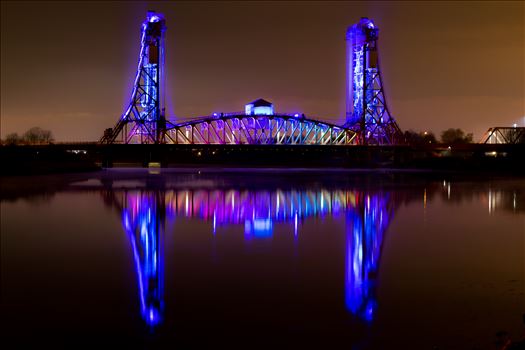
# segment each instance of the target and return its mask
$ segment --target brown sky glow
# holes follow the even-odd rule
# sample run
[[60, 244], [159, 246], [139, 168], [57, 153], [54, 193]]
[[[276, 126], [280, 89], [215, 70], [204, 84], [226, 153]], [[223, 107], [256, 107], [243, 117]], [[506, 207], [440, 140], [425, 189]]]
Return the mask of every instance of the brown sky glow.
[[372, 18], [380, 29], [379, 48], [382, 72], [389, 107], [402, 129], [429, 130], [437, 134], [448, 127], [458, 127], [474, 134], [476, 140], [491, 126], [525, 125], [524, 2], [212, 2], [1, 2], [1, 136], [14, 132], [22, 133], [33, 125], [52, 130], [57, 141], [96, 141], [106, 128], [114, 126], [129, 98], [138, 56], [140, 27], [148, 9], [164, 13], [167, 20], [167, 115], [174, 120], [220, 112], [242, 111], [245, 103], [261, 97], [273, 102], [277, 111], [293, 113], [298, 112], [332, 122], [343, 123], [345, 82], [345, 29], [364, 16]]

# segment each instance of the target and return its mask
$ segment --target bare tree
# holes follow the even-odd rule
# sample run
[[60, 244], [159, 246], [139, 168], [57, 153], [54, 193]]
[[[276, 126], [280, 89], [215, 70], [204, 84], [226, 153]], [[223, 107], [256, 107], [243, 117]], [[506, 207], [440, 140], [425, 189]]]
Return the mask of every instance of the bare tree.
[[52, 133], [52, 132], [48, 130], [44, 130], [39, 127], [32, 127], [24, 133], [23, 138], [27, 143], [32, 144], [48, 143], [53, 140]]
[[11, 133], [7, 135], [6, 134], [5, 143], [8, 145], [14, 145], [18, 144], [21, 140], [21, 137], [16, 133]]

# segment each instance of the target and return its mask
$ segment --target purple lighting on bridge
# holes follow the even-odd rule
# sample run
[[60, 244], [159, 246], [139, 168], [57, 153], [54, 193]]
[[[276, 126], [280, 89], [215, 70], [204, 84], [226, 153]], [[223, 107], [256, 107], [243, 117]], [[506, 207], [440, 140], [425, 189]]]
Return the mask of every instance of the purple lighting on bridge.
[[244, 112], [214, 114], [205, 117], [195, 118], [185, 122], [173, 123], [166, 120], [164, 103], [165, 89], [165, 18], [159, 14], [149, 12], [145, 21], [142, 25], [141, 46], [138, 67], [129, 105], [115, 127], [105, 130], [101, 143], [192, 144], [231, 144], [312, 145], [394, 144], [402, 141], [402, 133], [388, 111], [382, 85], [377, 56], [378, 29], [370, 19], [362, 18], [360, 22], [349, 28], [347, 34], [348, 69], [347, 76], [347, 100], [346, 123], [342, 125], [336, 125], [316, 119], [307, 118], [302, 114], [276, 114], [272, 103], [262, 99], [258, 99], [245, 105]]
[[360, 144], [375, 144], [380, 145], [398, 143], [402, 138], [401, 131], [387, 107], [379, 66], [377, 43], [379, 30], [370, 19], [363, 17], [358, 23], [348, 28], [346, 35], [347, 47], [347, 71], [346, 122], [345, 126], [356, 132], [358, 136], [356, 141]]
[[141, 46], [138, 64], [130, 100], [128, 106], [114, 128], [106, 130], [101, 140], [102, 143], [164, 143], [165, 137], [166, 122], [164, 114], [165, 63], [164, 59], [165, 49], [164, 37], [166, 28], [163, 16], [149, 11], [146, 20], [141, 24]]

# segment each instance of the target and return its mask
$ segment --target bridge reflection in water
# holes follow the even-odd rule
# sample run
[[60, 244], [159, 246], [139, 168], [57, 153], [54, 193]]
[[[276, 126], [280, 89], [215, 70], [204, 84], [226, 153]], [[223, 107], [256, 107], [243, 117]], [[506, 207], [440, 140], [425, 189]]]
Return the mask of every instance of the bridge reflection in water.
[[163, 293], [164, 283], [163, 262], [163, 237], [165, 226], [165, 207], [161, 192], [138, 192], [129, 195], [125, 195], [122, 208], [122, 223], [131, 243], [138, 283], [142, 316], [148, 325], [154, 326], [161, 323], [164, 308]]
[[393, 207], [388, 193], [321, 189], [315, 191], [285, 190], [240, 190], [234, 189], [192, 190], [179, 190], [154, 191], [146, 190], [126, 190], [111, 193], [112, 202], [121, 211], [122, 223], [131, 243], [138, 282], [142, 317], [148, 326], [156, 326], [162, 322], [164, 306], [163, 293], [164, 284], [163, 261], [163, 238], [166, 221], [178, 217], [196, 218], [211, 222], [214, 236], [219, 227], [229, 225], [244, 225], [245, 240], [256, 239], [266, 239], [272, 237], [275, 223], [288, 223], [292, 228], [295, 239], [299, 239], [299, 224], [307, 217], [339, 216], [345, 218], [346, 228], [345, 305], [351, 313], [366, 321], [372, 321], [377, 304], [375, 298], [375, 282], [378, 271], [383, 239], [393, 212]]

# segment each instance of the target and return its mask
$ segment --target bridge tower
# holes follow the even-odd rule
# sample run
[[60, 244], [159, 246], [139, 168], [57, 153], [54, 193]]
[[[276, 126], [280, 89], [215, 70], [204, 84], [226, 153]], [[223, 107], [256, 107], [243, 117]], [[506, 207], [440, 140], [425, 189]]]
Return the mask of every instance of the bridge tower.
[[116, 143], [137, 143], [156, 144], [165, 143], [166, 127], [166, 121], [164, 113], [164, 85], [165, 79], [164, 62], [165, 56], [165, 19], [161, 14], [149, 11], [141, 29], [141, 46], [137, 70], [131, 95], [131, 99], [127, 108], [113, 129], [107, 129], [100, 141], [107, 144]]
[[346, 101], [346, 121], [345, 126], [357, 132], [357, 143], [363, 145], [383, 145], [394, 144], [402, 142], [402, 132], [388, 110], [379, 67], [377, 42], [378, 38], [378, 29], [370, 18], [363, 17], [359, 22], [349, 27], [346, 34], [347, 50], [347, 75], [346, 84], [347, 88]]

